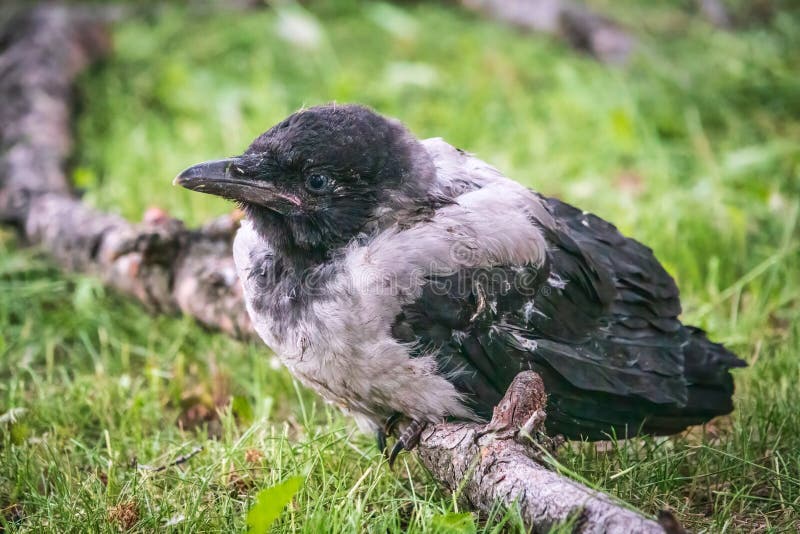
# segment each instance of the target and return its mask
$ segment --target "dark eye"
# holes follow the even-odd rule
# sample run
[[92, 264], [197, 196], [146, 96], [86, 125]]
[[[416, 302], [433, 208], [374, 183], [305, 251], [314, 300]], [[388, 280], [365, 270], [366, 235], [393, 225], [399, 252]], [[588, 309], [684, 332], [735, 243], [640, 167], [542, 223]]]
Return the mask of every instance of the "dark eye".
[[307, 177], [306, 182], [306, 188], [310, 191], [314, 193], [321, 193], [327, 191], [332, 183], [330, 178], [323, 174], [312, 174]]

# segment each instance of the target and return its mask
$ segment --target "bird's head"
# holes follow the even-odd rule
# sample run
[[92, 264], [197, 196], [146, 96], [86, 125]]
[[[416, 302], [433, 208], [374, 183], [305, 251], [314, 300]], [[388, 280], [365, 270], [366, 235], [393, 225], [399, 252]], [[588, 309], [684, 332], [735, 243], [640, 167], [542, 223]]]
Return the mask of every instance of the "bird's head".
[[422, 206], [429, 201], [428, 192], [435, 175], [434, 166], [425, 149], [400, 122], [383, 117], [369, 109], [358, 105], [326, 105], [298, 111], [257, 138], [242, 155], [198, 164], [186, 169], [175, 178], [174, 183], [192, 190], [220, 196], [238, 203], [259, 232], [275, 247], [287, 253], [308, 256], [323, 256], [332, 250], [345, 244], [367, 228], [370, 222], [391, 213]]

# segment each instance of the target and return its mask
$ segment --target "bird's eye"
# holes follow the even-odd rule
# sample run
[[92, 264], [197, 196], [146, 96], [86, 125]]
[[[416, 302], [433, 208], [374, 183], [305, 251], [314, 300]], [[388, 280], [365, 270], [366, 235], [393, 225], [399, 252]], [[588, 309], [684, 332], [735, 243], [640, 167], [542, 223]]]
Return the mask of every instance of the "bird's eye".
[[330, 178], [325, 175], [321, 174], [312, 174], [307, 177], [306, 182], [306, 188], [313, 193], [321, 193], [327, 191], [332, 183]]

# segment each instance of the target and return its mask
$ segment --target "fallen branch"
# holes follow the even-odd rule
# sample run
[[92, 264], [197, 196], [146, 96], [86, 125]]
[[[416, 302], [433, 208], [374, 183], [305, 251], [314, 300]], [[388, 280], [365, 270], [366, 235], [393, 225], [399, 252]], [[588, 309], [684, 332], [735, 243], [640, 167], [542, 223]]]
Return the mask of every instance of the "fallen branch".
[[731, 29], [732, 25], [732, 20], [726, 7], [722, 0], [695, 0], [695, 3], [700, 14], [711, 24], [721, 29]]
[[468, 10], [475, 11], [524, 31], [548, 34], [567, 41], [574, 47], [589, 53], [605, 63], [625, 63], [635, 46], [635, 39], [618, 24], [571, 0], [460, 0], [460, 4]]
[[[16, 21], [0, 41], [6, 45], [0, 56], [0, 186], [0, 220], [16, 226], [27, 243], [45, 249], [64, 269], [98, 275], [106, 284], [141, 301], [150, 311], [161, 313], [187, 313], [207, 325], [239, 337], [252, 336], [231, 258], [230, 241], [238, 222], [229, 216], [217, 220], [198, 230], [190, 230], [158, 210], [149, 210], [143, 222], [135, 225], [117, 216], [100, 212], [81, 203], [72, 193], [64, 169], [71, 141], [70, 106], [74, 76], [91, 61], [108, 51], [109, 40], [102, 23], [85, 12], [59, 7], [38, 7]], [[477, 510], [489, 511], [497, 502], [505, 506], [518, 505], [526, 524], [534, 531], [544, 531], [576, 514], [579, 532], [665, 532], [658, 524], [615, 503], [611, 498], [553, 472], [533, 460], [530, 446], [519, 439], [521, 425], [531, 431], [543, 421], [545, 396], [542, 382], [533, 372], [518, 376], [487, 427], [473, 424], [441, 424], [425, 433], [419, 447], [419, 456], [440, 484], [452, 490], [461, 487], [463, 498]], [[195, 455], [195, 451], [173, 463], [182, 463]]]
[[241, 298], [241, 292], [230, 252], [230, 243], [238, 223], [230, 217], [223, 217], [197, 230], [187, 230], [181, 222], [150, 211], [141, 224], [133, 224], [118, 216], [97, 211], [83, 204], [73, 195], [64, 171], [71, 144], [70, 107], [75, 76], [92, 61], [108, 52], [111, 42], [102, 20], [105, 12], [79, 10], [56, 6], [44, 6], [29, 11], [12, 21], [0, 42], [8, 43], [0, 58], [0, 162], [0, 221], [17, 226], [26, 240], [45, 250], [66, 270], [86, 272], [99, 276], [106, 284], [141, 301], [150, 311], [162, 313], [184, 313], [195, 317], [202, 323], [240, 338], [253, 335]]
[[546, 396], [542, 379], [533, 371], [524, 371], [517, 376], [496, 408], [491, 422], [485, 426], [473, 423], [440, 424], [422, 434], [418, 453], [422, 462], [445, 488], [460, 493], [462, 501], [471, 507], [489, 513], [498, 503], [507, 507], [518, 506], [524, 522], [536, 532], [547, 532], [555, 525], [573, 520], [577, 531], [589, 533], [665, 533], [660, 524], [624, 507], [606, 495], [586, 487], [551, 470], [532, 459], [531, 436], [544, 424]]
[[137, 462], [136, 468], [143, 471], [158, 472], [164, 471], [170, 467], [178, 466], [187, 462], [204, 450], [202, 446], [196, 446], [188, 453], [180, 456], [169, 463], [158, 466], [154, 466], [143, 464], [138, 464]]

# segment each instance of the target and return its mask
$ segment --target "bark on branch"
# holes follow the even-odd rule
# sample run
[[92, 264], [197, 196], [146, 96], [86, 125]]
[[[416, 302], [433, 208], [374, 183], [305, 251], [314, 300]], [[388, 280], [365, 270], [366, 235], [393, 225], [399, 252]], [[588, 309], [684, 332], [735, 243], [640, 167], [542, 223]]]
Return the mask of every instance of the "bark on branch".
[[722, 0], [695, 0], [695, 3], [699, 12], [708, 22], [717, 27], [723, 29], [731, 29], [732, 25], [732, 21], [729, 13], [725, 5]]
[[487, 426], [471, 423], [440, 424], [422, 434], [418, 452], [420, 459], [446, 489], [460, 492], [461, 499], [472, 508], [488, 513], [497, 503], [507, 507], [518, 506], [525, 524], [536, 532], [547, 532], [555, 525], [573, 520], [576, 532], [595, 533], [662, 533], [666, 530], [658, 523], [619, 505], [606, 495], [586, 487], [547, 468], [533, 459], [531, 437], [544, 422], [546, 397], [544, 385], [538, 374], [526, 370], [518, 375], [495, 410], [491, 421]]
[[195, 317], [202, 323], [238, 337], [252, 336], [248, 318], [242, 305], [241, 293], [230, 252], [230, 242], [238, 222], [226, 216], [197, 230], [187, 230], [182, 223], [163, 214], [150, 212], [141, 223], [133, 224], [116, 215], [103, 213], [84, 205], [72, 193], [64, 168], [71, 144], [70, 107], [75, 76], [93, 60], [110, 51], [110, 38], [103, 23], [108, 13], [55, 6], [43, 6], [22, 14], [8, 25], [0, 42], [6, 44], [0, 58], [0, 175], [0, 220], [17, 226], [26, 240], [45, 250], [65, 269], [96, 274], [108, 285], [139, 300], [151, 311], [170, 313], [182, 312]]
[[625, 63], [635, 46], [635, 39], [617, 23], [588, 9], [579, 3], [571, 0], [459, 0], [460, 4], [469, 10], [481, 13], [491, 18], [518, 28], [522, 31], [544, 33], [565, 40], [574, 47], [589, 53], [605, 63]]
[[[65, 270], [92, 273], [117, 290], [136, 298], [155, 313], [187, 313], [205, 324], [241, 338], [252, 335], [231, 258], [230, 241], [238, 222], [229, 216], [218, 219], [197, 230], [186, 229], [183, 224], [158, 211], [148, 211], [143, 222], [135, 224], [84, 205], [71, 191], [64, 169], [71, 142], [70, 105], [74, 76], [94, 59], [109, 51], [109, 39], [101, 20], [87, 12], [59, 7], [39, 7], [16, 19], [0, 40], [0, 125], [0, 221], [16, 226], [26, 241], [47, 251]], [[514, 382], [489, 425], [442, 424], [426, 431], [419, 447], [420, 458], [440, 483], [451, 490], [462, 488], [462, 497], [476, 510], [489, 511], [496, 503], [519, 506], [527, 526], [539, 533], [577, 513], [579, 532], [665, 532], [659, 524], [616, 504], [612, 499], [551, 471], [532, 459], [531, 448], [519, 439], [519, 428], [526, 425], [530, 431], [542, 421], [545, 396], [541, 379], [533, 373], [524, 373]]]

